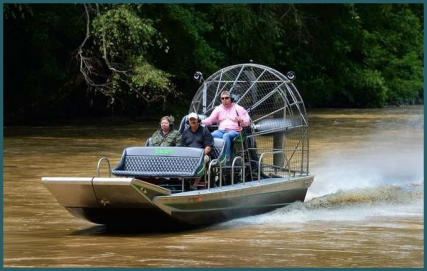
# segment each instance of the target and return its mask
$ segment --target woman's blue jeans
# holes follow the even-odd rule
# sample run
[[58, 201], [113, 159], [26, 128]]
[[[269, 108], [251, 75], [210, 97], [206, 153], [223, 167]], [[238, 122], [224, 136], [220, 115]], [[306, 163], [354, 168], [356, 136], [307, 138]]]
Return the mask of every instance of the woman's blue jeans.
[[212, 136], [215, 138], [222, 138], [225, 142], [225, 155], [227, 160], [230, 159], [231, 153], [231, 144], [233, 139], [239, 135], [239, 133], [235, 131], [231, 130], [226, 131], [218, 130], [214, 130], [216, 131], [212, 132]]

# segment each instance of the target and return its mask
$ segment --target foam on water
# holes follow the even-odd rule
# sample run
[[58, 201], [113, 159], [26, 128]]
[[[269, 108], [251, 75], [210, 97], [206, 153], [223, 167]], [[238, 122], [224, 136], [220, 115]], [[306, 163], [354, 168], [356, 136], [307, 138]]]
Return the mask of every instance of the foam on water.
[[420, 115], [409, 119], [390, 122], [379, 122], [374, 133], [357, 137], [349, 143], [345, 143], [338, 145], [337, 149], [325, 151], [317, 157], [312, 157], [317, 161], [318, 166], [311, 169], [315, 176], [315, 180], [308, 191], [306, 200], [344, 190], [359, 188], [377, 187], [387, 185], [405, 186], [411, 184], [423, 184], [424, 180], [423, 123], [424, 116]]
[[339, 191], [335, 193], [312, 199], [305, 202], [296, 202], [289, 205], [266, 214], [238, 219], [223, 224], [226, 226], [243, 225], [247, 224], [254, 225], [261, 225], [270, 224], [276, 226], [292, 226], [296, 223], [303, 223], [313, 221], [358, 221], [378, 217], [408, 217], [419, 216], [423, 214], [423, 185], [411, 185], [404, 187], [390, 185], [380, 187], [355, 189], [344, 191]]
[[410, 119], [389, 123], [380, 122], [375, 134], [369, 135], [364, 135], [362, 139], [353, 144], [343, 144], [341, 149], [326, 151], [322, 154], [313, 158], [317, 160], [316, 167], [312, 169], [312, 173], [315, 177], [314, 182], [309, 189], [304, 203], [296, 202], [266, 214], [239, 219], [224, 223], [225, 226], [247, 224], [267, 224], [290, 227], [296, 223], [303, 223], [313, 221], [360, 221], [377, 217], [423, 217], [424, 195], [423, 115]]
[[315, 179], [307, 194], [307, 200], [324, 195], [330, 194], [342, 190], [349, 190], [357, 188], [363, 188], [376, 187], [386, 185], [394, 185], [403, 186], [411, 184], [423, 184], [423, 156], [422, 152], [414, 152], [402, 153], [396, 155], [390, 151], [383, 151], [379, 153], [361, 153], [350, 156], [335, 156], [332, 158], [324, 158], [325, 164], [321, 167], [314, 170]]

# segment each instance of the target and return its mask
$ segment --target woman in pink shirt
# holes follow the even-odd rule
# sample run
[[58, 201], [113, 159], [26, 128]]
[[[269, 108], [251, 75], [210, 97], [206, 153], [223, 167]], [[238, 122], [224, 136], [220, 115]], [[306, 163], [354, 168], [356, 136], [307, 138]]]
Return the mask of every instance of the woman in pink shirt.
[[224, 139], [225, 143], [225, 155], [228, 162], [231, 154], [231, 141], [237, 136], [242, 129], [250, 124], [250, 118], [247, 111], [239, 105], [231, 101], [230, 93], [227, 91], [223, 91], [220, 96], [221, 98], [221, 105], [217, 106], [213, 111], [209, 117], [202, 121], [202, 124], [208, 125], [212, 125], [214, 123], [218, 123], [218, 129], [211, 133], [213, 137], [220, 138]]

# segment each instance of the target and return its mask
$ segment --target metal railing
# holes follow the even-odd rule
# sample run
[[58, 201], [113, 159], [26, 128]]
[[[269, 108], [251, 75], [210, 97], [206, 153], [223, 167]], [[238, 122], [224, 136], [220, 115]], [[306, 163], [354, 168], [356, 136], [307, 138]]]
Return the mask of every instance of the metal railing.
[[108, 169], [109, 177], [111, 177], [111, 170], [110, 163], [107, 157], [103, 157], [98, 160], [97, 168], [96, 173], [97, 171], [97, 177], [100, 177], [100, 166], [102, 161], [106, 161], [107, 165], [108, 165]]
[[[284, 151], [282, 150], [278, 151], [266, 152], [261, 153], [261, 154], [258, 161], [258, 181], [261, 181], [261, 171], [262, 159], [263, 159], [265, 154], [276, 154], [281, 153], [285, 155]], [[288, 168], [288, 177], [290, 177], [290, 170], [289, 166], [290, 164], [290, 160], [287, 159], [286, 156], [284, 158], [286, 162], [286, 164], [284, 168], [282, 169], [286, 169], [287, 166]]]
[[211, 177], [211, 169], [212, 165], [220, 164], [219, 165], [220, 170], [219, 185], [221, 188], [222, 184], [222, 163], [218, 160], [220, 159], [214, 159], [209, 163], [208, 170], [208, 189], [210, 189]]
[[240, 159], [242, 164], [242, 182], [245, 183], [245, 168], [244, 159], [242, 157], [238, 156], [236, 156], [233, 160], [232, 164], [231, 173], [231, 185], [235, 184], [234, 183], [234, 166], [236, 161]]

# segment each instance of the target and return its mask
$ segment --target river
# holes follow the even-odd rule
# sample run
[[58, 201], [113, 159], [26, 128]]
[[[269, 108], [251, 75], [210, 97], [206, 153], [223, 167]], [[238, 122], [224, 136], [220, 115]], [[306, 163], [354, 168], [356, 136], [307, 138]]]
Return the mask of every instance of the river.
[[200, 229], [180, 232], [110, 232], [104, 227], [75, 218], [59, 205], [40, 180], [42, 176], [95, 176], [98, 158], [108, 156], [114, 166], [119, 160], [124, 147], [142, 145], [154, 130], [156, 123], [134, 124], [121, 126], [87, 125], [36, 127], [4, 127], [3, 208], [3, 267], [383, 267], [424, 267], [424, 112], [423, 105], [380, 109], [326, 109], [309, 111], [310, 131], [310, 170], [315, 178], [304, 203], [298, 202], [266, 214], [238, 219]]

